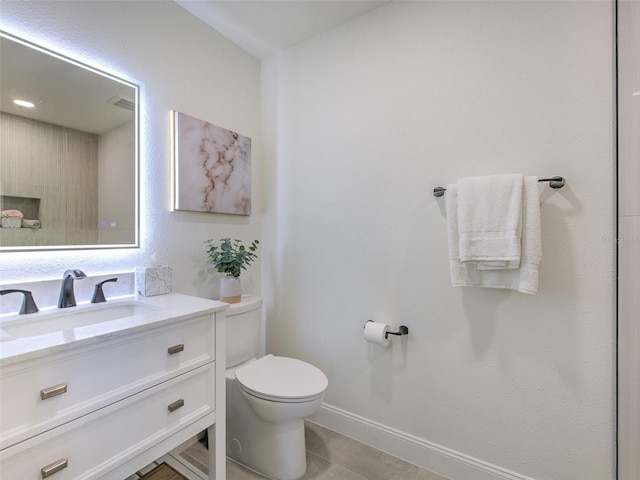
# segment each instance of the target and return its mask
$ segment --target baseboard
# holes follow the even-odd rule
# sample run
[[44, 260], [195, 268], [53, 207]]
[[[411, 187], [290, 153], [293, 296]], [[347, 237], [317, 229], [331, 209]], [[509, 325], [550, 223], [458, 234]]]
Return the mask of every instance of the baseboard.
[[533, 478], [519, 474], [470, 456], [439, 445], [434, 443], [324, 403], [316, 414], [308, 420], [403, 459], [409, 462], [439, 474], [452, 480], [534, 480]]

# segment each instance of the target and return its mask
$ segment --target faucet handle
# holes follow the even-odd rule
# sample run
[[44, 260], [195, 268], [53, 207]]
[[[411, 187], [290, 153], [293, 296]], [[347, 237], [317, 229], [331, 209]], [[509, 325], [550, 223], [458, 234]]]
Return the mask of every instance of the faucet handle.
[[117, 278], [111, 278], [98, 283], [95, 286], [94, 293], [92, 298], [91, 303], [103, 303], [107, 301], [104, 295], [103, 289], [102, 287], [104, 283], [111, 282], [117, 282]]
[[0, 290], [0, 295], [3, 295], [11, 293], [23, 293], [23, 301], [20, 309], [19, 314], [29, 314], [38, 312], [39, 310], [34, 300], [31, 292], [26, 290], [12, 289], [6, 290]]

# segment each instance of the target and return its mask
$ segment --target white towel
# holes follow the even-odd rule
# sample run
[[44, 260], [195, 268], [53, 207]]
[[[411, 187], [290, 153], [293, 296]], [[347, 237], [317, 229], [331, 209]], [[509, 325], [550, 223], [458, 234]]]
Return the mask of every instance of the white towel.
[[22, 222], [22, 228], [28, 228], [37, 229], [41, 228], [41, 223], [39, 220], [35, 219], [31, 220], [32, 219], [22, 219], [21, 224]]
[[495, 269], [518, 268], [520, 264], [521, 250], [521, 231], [523, 188], [523, 177], [520, 173], [508, 175], [495, 175], [462, 179], [458, 181], [458, 217], [459, 253], [461, 262], [477, 262], [480, 269]]
[[538, 268], [542, 257], [541, 246], [540, 211], [538, 188], [538, 177], [524, 177], [521, 247], [521, 258], [519, 268], [515, 269], [479, 269], [477, 263], [460, 261], [458, 225], [458, 185], [448, 185], [446, 189], [446, 206], [451, 280], [453, 286], [500, 288], [511, 289], [524, 293], [533, 294], [537, 293], [538, 285]]

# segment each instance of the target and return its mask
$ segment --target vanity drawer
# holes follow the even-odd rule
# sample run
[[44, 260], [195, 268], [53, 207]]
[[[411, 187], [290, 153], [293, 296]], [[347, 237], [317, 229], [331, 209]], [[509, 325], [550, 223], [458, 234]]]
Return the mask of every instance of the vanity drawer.
[[169, 436], [213, 412], [214, 408], [214, 369], [211, 363], [152, 388], [12, 447], [0, 453], [0, 477], [4, 479], [39, 480], [43, 478], [41, 469], [48, 467], [54, 471], [57, 464], [66, 466], [47, 478], [54, 480], [66, 480], [95, 479], [120, 465]]
[[27, 361], [4, 369], [0, 372], [2, 388], [0, 392], [0, 417], [2, 421], [0, 448], [6, 447], [115, 402], [178, 375], [213, 361], [215, 341], [214, 327], [210, 316], [206, 315], [195, 319], [172, 324], [166, 327], [122, 338], [105, 339], [91, 346], [72, 350], [47, 357], [46, 361], [40, 360]]

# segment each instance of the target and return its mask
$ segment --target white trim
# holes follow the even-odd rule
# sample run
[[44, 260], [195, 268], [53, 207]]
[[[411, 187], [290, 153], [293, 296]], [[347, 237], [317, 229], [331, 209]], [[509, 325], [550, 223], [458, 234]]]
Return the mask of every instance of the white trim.
[[535, 480], [532, 478], [506, 469], [396, 429], [327, 404], [323, 404], [316, 414], [308, 420], [403, 459], [409, 462], [453, 480]]

